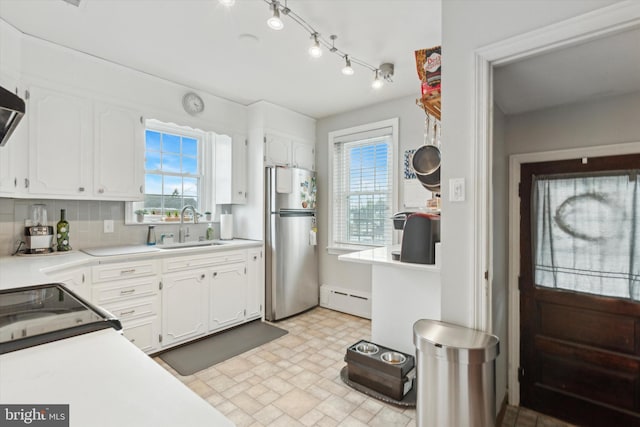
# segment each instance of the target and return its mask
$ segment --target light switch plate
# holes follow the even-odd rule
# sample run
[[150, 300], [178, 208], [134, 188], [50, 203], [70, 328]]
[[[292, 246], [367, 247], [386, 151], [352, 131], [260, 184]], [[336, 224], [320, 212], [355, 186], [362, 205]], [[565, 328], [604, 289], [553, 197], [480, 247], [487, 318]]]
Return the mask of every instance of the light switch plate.
[[449, 180], [449, 187], [450, 191], [449, 200], [452, 202], [461, 202], [465, 201], [465, 182], [464, 178], [454, 178]]
[[104, 220], [104, 233], [113, 233], [114, 231], [114, 221], [112, 220]]

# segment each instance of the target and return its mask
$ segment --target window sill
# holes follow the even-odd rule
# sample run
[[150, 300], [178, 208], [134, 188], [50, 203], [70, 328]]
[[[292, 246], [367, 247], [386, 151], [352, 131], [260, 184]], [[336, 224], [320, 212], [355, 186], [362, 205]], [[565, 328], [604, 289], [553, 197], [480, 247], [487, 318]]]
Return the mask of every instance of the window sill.
[[334, 246], [327, 247], [327, 251], [329, 255], [341, 255], [356, 252], [377, 248], [382, 246], [374, 245], [336, 245]]

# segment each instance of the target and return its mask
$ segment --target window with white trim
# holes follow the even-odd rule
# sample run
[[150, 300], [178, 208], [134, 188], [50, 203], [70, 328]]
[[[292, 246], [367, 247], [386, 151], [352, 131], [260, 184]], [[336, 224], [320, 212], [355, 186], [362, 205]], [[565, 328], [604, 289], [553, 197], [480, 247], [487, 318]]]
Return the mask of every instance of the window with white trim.
[[204, 196], [207, 191], [207, 165], [204, 160], [207, 151], [206, 143], [211, 139], [207, 132], [187, 127], [164, 123], [154, 120], [147, 120], [145, 132], [145, 150], [144, 163], [145, 187], [144, 202], [132, 202], [130, 214], [136, 222], [152, 223], [178, 221], [180, 210], [187, 205], [192, 205], [199, 213], [206, 209], [208, 202]]
[[397, 180], [395, 163], [397, 148], [397, 135], [398, 119], [393, 119], [329, 133], [331, 179], [329, 192], [330, 214], [330, 249], [357, 249], [363, 246], [385, 246], [393, 243], [393, 230], [391, 217], [396, 208]]

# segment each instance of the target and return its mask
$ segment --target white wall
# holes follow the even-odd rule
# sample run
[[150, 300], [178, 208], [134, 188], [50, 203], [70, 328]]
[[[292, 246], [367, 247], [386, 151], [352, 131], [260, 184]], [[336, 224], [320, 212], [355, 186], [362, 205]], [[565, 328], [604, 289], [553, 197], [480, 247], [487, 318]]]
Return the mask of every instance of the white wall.
[[[530, 0], [512, 1], [488, 0], [484, 1], [462, 0], [458, 1], [444, 1], [442, 6], [443, 84], [442, 109], [442, 176], [443, 180], [442, 235], [442, 279], [443, 283], [442, 306], [443, 320], [469, 326], [473, 325], [474, 305], [473, 278], [474, 264], [474, 201], [473, 186], [476, 178], [474, 174], [474, 143], [475, 121], [473, 110], [475, 97], [474, 50], [515, 35], [520, 34], [611, 4], [613, 0], [560, 1], [547, 0]], [[461, 177], [467, 184], [466, 201], [453, 203], [448, 202], [448, 179]]]
[[532, 112], [508, 116], [505, 128], [505, 136], [508, 154], [530, 153], [591, 146], [640, 141], [640, 92], [620, 96], [601, 98], [597, 100], [560, 106]]
[[[328, 136], [329, 132], [383, 120], [395, 117], [399, 117], [399, 135], [398, 156], [396, 163], [397, 170], [402, 171], [403, 154], [406, 149], [416, 148], [423, 144], [425, 113], [415, 105], [415, 95], [401, 98], [318, 120], [316, 135], [316, 161], [318, 173], [318, 190], [319, 248], [321, 248], [319, 264], [320, 284], [322, 284], [367, 292], [371, 291], [371, 266], [338, 261], [337, 255], [331, 255], [327, 253], [328, 240], [328, 196], [327, 191], [329, 184], [328, 167], [329, 155]], [[402, 207], [403, 190], [400, 185], [398, 193], [398, 206]], [[425, 189], [425, 201], [428, 194]]]

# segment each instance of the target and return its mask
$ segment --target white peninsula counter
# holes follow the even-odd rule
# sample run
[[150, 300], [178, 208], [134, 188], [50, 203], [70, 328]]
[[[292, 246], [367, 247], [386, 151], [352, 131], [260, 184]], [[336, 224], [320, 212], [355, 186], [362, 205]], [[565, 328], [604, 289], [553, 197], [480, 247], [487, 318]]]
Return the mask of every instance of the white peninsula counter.
[[411, 354], [415, 353], [413, 342], [413, 324], [420, 319], [428, 319], [441, 320], [441, 285], [439, 261], [440, 257], [440, 244], [436, 243], [436, 265], [408, 263], [392, 260], [391, 251], [400, 249], [399, 245], [372, 249], [338, 256], [340, 261], [368, 264], [372, 266], [371, 303], [371, 341], [387, 347]]

